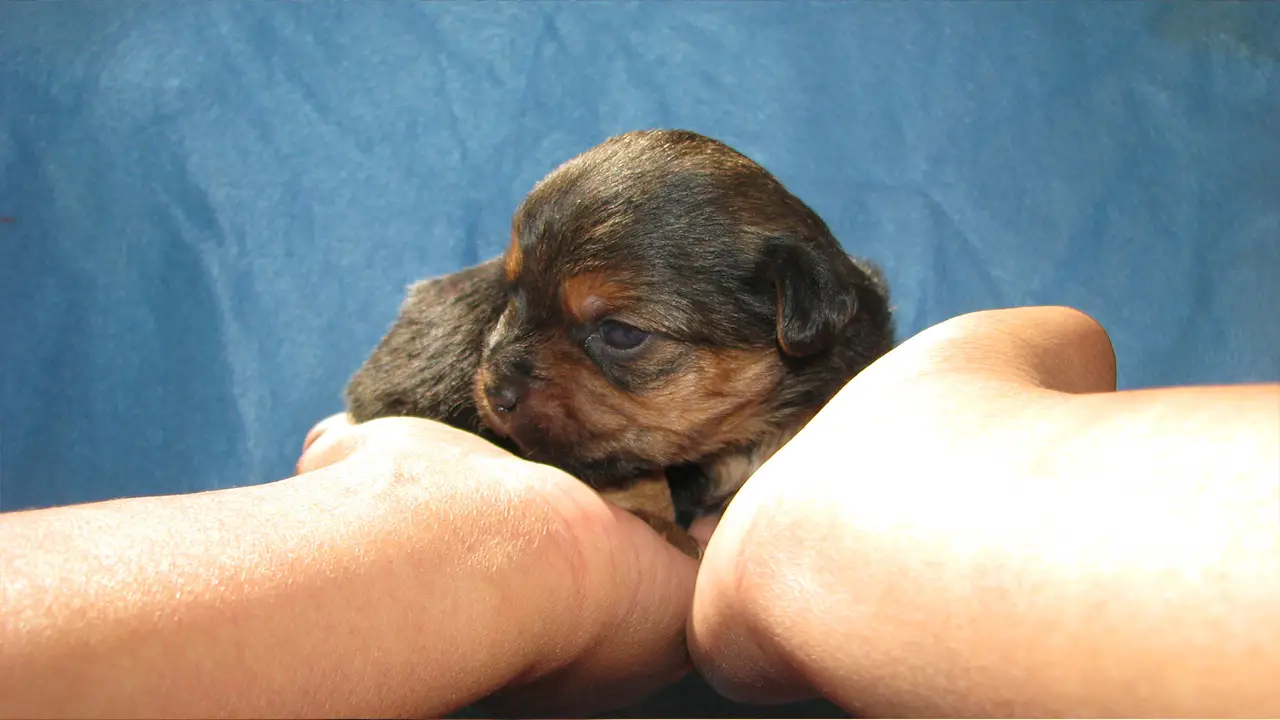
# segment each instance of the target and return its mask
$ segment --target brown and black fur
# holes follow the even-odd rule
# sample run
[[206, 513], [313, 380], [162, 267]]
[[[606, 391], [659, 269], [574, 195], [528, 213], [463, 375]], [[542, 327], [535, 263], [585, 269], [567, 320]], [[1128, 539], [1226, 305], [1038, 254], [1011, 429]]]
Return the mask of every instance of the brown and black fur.
[[[846, 382], [893, 346], [893, 330], [886, 285], [876, 269], [847, 255], [821, 218], [759, 165], [718, 141], [688, 131], [644, 131], [616, 136], [565, 163], [536, 185], [515, 213], [510, 246], [501, 258], [413, 286], [395, 324], [347, 388], [349, 411], [358, 423], [389, 414], [430, 417], [483, 435], [534, 460], [558, 466], [628, 507], [683, 546], [672, 520], [722, 505], [758, 466], [800, 429]], [[621, 350], [605, 340], [610, 322], [622, 323], [648, 335], [638, 348]], [[652, 492], [639, 489], [669, 476], [675, 497], [655, 506]]]

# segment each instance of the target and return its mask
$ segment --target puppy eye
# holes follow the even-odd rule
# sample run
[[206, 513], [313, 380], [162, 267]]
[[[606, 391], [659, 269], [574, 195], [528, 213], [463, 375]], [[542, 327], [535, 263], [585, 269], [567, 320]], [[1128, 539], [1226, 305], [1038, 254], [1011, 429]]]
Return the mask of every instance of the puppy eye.
[[612, 320], [607, 320], [600, 324], [600, 336], [607, 345], [616, 350], [630, 350], [636, 348], [645, 342], [649, 338], [650, 333], [627, 324]]

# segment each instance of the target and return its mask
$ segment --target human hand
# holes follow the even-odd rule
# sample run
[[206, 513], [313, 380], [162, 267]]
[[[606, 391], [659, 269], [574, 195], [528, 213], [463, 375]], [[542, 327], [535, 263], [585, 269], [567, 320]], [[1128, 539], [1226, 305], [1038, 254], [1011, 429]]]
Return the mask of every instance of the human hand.
[[[756, 702], [787, 702], [821, 695], [871, 715], [902, 710], [882, 700], [910, 685], [912, 672], [926, 672], [913, 647], [874, 647], [865, 623], [928, 624], [932, 613], [948, 611], [910, 594], [936, 576], [938, 586], [945, 585], [947, 572], [893, 544], [902, 532], [935, 533], [955, 523], [980, 523], [983, 478], [954, 476], [955, 453], [981, 453], [993, 447], [992, 436], [1027, 431], [1017, 420], [1055, 394], [1114, 390], [1114, 358], [1108, 337], [1090, 318], [1064, 308], [1026, 308], [966, 315], [935, 326], [904, 343], [858, 376], [797, 436], [747, 482], [716, 525], [701, 566], [690, 627], [691, 650], [697, 667], [719, 691], [735, 699]], [[921, 694], [913, 712], [949, 714]], [[696, 525], [694, 535], [709, 536], [714, 520]], [[850, 584], [867, 588], [870, 597], [844, 592]], [[1025, 443], [1044, 441], [1027, 434]]]
[[[442, 713], [486, 695], [486, 710], [527, 714], [606, 711], [638, 699], [681, 677], [690, 667], [684, 634], [697, 566], [641, 521], [603, 500], [595, 491], [559, 470], [523, 461], [477, 437], [434, 422], [408, 418], [391, 418], [355, 425], [343, 414], [325, 419], [308, 434], [298, 466], [299, 475], [312, 472], [385, 473], [390, 461], [403, 482], [420, 485], [429, 497], [437, 485], [462, 482], [462, 492], [447, 503], [422, 508], [422, 522], [463, 520], [455, 530], [458, 545], [485, 547], [488, 543], [474, 533], [507, 534], [515, 544], [541, 543], [559, 560], [558, 564], [542, 564], [543, 554], [533, 553], [507, 560], [513, 572], [493, 574], [489, 580], [506, 597], [516, 598], [511, 612], [528, 611], [518, 623], [506, 623], [506, 633], [493, 638], [501, 624], [485, 618], [472, 619], [484, 648], [479, 659], [438, 708]], [[512, 677], [495, 655], [520, 655], [522, 670]], [[467, 622], [446, 617], [443, 622]]]

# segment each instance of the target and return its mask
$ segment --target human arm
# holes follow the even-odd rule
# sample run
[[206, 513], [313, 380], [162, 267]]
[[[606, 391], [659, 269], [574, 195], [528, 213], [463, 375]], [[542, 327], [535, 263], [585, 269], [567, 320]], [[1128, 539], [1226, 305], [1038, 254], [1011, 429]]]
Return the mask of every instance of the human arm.
[[821, 693], [853, 711], [871, 715], [1124, 716], [1261, 715], [1280, 713], [1280, 386], [1189, 388], [1114, 393], [1114, 361], [1106, 334], [1086, 316], [1060, 308], [1027, 308], [966, 315], [921, 333], [855, 379], [801, 434], [752, 477], [725, 513], [704, 556], [691, 623], [691, 646], [697, 666], [724, 692], [742, 698], [774, 701]]
[[0, 716], [435, 716], [499, 690], [519, 693], [520, 707], [555, 709], [556, 702], [604, 710], [677, 678], [688, 666], [682, 637], [696, 566], [636, 520], [562, 473], [518, 460], [472, 436], [426, 421], [392, 418], [326, 434], [303, 458], [304, 475], [264, 485], [180, 496], [134, 499], [0, 515]]

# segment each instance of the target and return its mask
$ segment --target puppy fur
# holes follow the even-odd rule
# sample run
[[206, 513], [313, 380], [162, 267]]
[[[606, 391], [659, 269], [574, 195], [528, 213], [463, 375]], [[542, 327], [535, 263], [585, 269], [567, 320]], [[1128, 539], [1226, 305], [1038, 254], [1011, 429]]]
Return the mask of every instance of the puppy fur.
[[618, 135], [561, 165], [532, 189], [515, 213], [510, 242], [504, 255], [466, 270], [413, 285], [394, 325], [347, 386], [348, 409], [357, 423], [392, 414], [433, 418], [484, 436], [533, 460], [558, 466], [614, 499], [653, 494], [635, 489], [669, 481], [674, 503], [633, 502], [630, 508], [670, 536], [671, 507], [684, 520], [722, 505], [762, 463], [795, 434], [851, 378], [892, 347], [894, 339], [887, 287], [876, 267], [848, 256], [821, 218], [759, 165], [722, 143], [686, 130], [653, 130]]

